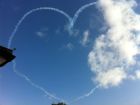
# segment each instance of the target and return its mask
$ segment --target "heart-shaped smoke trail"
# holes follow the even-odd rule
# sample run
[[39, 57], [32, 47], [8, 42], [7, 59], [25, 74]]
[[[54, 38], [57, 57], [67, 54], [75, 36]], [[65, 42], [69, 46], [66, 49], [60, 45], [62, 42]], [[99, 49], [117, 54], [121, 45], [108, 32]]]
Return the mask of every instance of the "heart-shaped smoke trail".
[[[73, 18], [68, 15], [68, 14], [63, 11], [56, 8], [48, 7], [42, 7], [30, 10], [30, 11], [25, 14], [24, 15], [18, 22], [15, 27], [8, 41], [8, 48], [10, 48], [12, 44], [12, 42], [15, 36], [17, 31], [18, 31], [18, 29], [26, 17], [35, 12], [38, 11], [46, 10], [57, 12], [63, 15], [68, 19], [69, 23], [69, 28], [68, 28], [70, 32], [73, 31], [73, 29], [72, 31], [74, 25], [77, 20], [77, 17], [78, 19], [80, 13], [87, 8], [96, 4], [96, 2], [92, 2], [92, 3], [87, 4], [81, 7], [75, 14]], [[35, 83], [28, 77], [24, 74], [19, 72], [16, 68], [16, 61], [13, 61], [13, 70], [18, 76], [23, 78], [34, 87], [42, 91], [46, 95], [52, 99], [59, 101], [63, 101], [67, 102], [65, 100], [55, 96], [42, 87]], [[93, 89], [88, 93], [87, 93], [83, 96], [81, 96], [75, 99], [75, 101], [77, 101], [84, 98], [84, 97], [88, 97], [89, 96], [93, 93], [94, 93], [94, 92], [97, 87], [96, 87]]]

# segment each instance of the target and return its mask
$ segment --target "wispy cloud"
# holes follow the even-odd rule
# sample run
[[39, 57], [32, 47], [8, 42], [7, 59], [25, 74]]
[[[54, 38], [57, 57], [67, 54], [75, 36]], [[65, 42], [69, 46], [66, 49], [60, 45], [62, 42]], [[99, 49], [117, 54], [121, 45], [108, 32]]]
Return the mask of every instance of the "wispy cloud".
[[64, 31], [68, 32], [70, 36], [72, 36], [77, 37], [79, 33], [79, 30], [77, 29], [71, 28], [73, 29], [68, 29], [70, 28], [69, 25], [70, 24], [66, 24], [65, 26], [64, 24]]
[[75, 46], [71, 43], [68, 43], [66, 46], [67, 49], [72, 50], [74, 47]]
[[38, 31], [37, 33], [36, 31], [36, 35], [40, 37], [44, 37], [46, 35], [42, 32]]
[[43, 37], [45, 37], [48, 33], [48, 28], [41, 28], [39, 31], [35, 32], [36, 35], [42, 38]]
[[89, 30], [85, 30], [87, 31], [84, 31], [82, 41], [81, 39], [81, 43], [84, 47], [85, 46], [89, 43], [89, 34], [90, 36]]
[[92, 79], [97, 82], [101, 87], [106, 88], [113, 86], [117, 86], [121, 83], [122, 83], [124, 79], [128, 79], [133, 73], [133, 77], [139, 78], [140, 76], [140, 71], [137, 71], [136, 67], [139, 67], [138, 62], [140, 61], [135, 57], [140, 55], [140, 15], [135, 12], [133, 8], [137, 6], [137, 4], [135, 0], [98, 0], [98, 5], [101, 10], [102, 11], [108, 28], [107, 32], [101, 35], [97, 38], [92, 50], [89, 54], [88, 59], [88, 61], [92, 71], [96, 74], [96, 77]]
[[135, 72], [137, 80], [138, 79], [140, 79], [140, 70], [139, 70]]

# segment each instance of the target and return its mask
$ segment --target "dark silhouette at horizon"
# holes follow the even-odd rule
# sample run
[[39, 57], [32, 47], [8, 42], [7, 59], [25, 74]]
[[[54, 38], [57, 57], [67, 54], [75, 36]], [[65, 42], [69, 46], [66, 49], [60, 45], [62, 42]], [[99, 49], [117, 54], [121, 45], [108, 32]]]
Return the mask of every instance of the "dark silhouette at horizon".
[[65, 103], [61, 102], [56, 104], [53, 103], [52, 105], [67, 105]]

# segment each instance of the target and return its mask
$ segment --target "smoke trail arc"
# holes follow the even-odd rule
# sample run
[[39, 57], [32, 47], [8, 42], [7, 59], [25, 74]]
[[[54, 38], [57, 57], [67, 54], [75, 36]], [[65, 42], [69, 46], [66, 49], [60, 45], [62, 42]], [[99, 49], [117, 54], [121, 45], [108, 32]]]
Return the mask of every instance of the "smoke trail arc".
[[[31, 10], [23, 15], [23, 17], [19, 20], [14, 29], [10, 37], [9, 36], [8, 44], [8, 48], [10, 48], [12, 44], [13, 38], [15, 37], [16, 33], [18, 30], [20, 26], [26, 17], [35, 12], [44, 10], [48, 10], [60, 13], [61, 14], [67, 18], [69, 23], [69, 31], [73, 31], [72, 29], [76, 22], [80, 14], [81, 13], [87, 8], [96, 4], [96, 2], [92, 2], [92, 3], [87, 4], [83, 6], [77, 11], [76, 12], [73, 17], [73, 18], [63, 11], [56, 8], [48, 7], [41, 7], [34, 9]], [[17, 74], [19, 77], [23, 78], [34, 87], [40, 90], [46, 94], [44, 95], [48, 95], [47, 96], [52, 98], [53, 99], [60, 101], [64, 101], [64, 100], [58, 97], [57, 97], [50, 93], [42, 87], [36, 84], [29, 78], [25, 75], [19, 72], [16, 68], [16, 62], [14, 59], [13, 64], [13, 72]], [[90, 92], [89, 92], [84, 95], [77, 98], [73, 101], [71, 102], [73, 103], [80, 100], [85, 98], [88, 97], [94, 93], [97, 88], [99, 88], [99, 86], [94, 87]]]
[[[18, 30], [18, 29], [24, 20], [25, 18], [26, 20], [26, 17], [35, 12], [43, 10], [49, 10], [57, 12], [63, 15], [67, 18], [70, 23], [72, 19], [68, 14], [61, 10], [55, 8], [49, 7], [41, 7], [39, 8], [33, 9], [28, 12], [25, 14], [24, 15], [18, 22], [15, 27], [9, 39], [8, 44], [8, 48], [10, 48], [12, 44], [13, 38], [15, 37], [16, 33]], [[63, 99], [57, 97], [50, 93], [42, 87], [38, 85], [33, 82], [32, 81], [32, 80], [25, 75], [19, 72], [16, 68], [16, 62], [14, 59], [13, 64], [13, 72], [17, 74], [18, 76], [23, 78], [34, 87], [40, 90], [46, 94], [44, 95], [46, 95], [51, 98], [59, 101], [62, 101]]]
[[75, 23], [77, 20], [80, 14], [81, 13], [87, 8], [89, 7], [97, 4], [97, 2], [94, 2], [87, 4], [83, 6], [79, 9], [78, 9], [74, 15], [74, 16], [70, 24], [70, 28], [74, 28], [72, 27], [76, 24]]
[[26, 17], [35, 12], [44, 10], [48, 10], [57, 12], [63, 15], [68, 19], [69, 23], [71, 23], [72, 19], [68, 14], [63, 11], [56, 8], [48, 7], [41, 7], [39, 8], [33, 9], [28, 12], [25, 14], [24, 15], [18, 22], [15, 27], [14, 30], [11, 35], [8, 42], [8, 48], [10, 48], [12, 43], [12, 41], [19, 27]]
[[13, 72], [19, 76], [23, 78], [31, 85], [36, 88], [40, 90], [44, 93], [45, 93], [45, 95], [49, 97], [58, 101], [62, 101], [64, 100], [60, 98], [55, 96], [54, 95], [50, 93], [42, 87], [38, 85], [33, 82], [32, 81], [30, 78], [23, 74], [19, 72], [16, 68], [16, 62], [14, 59], [13, 64]]
[[74, 100], [69, 103], [72, 104], [85, 98], [90, 96], [95, 93], [96, 89], [97, 89], [101, 86], [100, 85], [96, 85], [96, 86], [92, 88], [89, 92], [83, 95], [78, 97]]

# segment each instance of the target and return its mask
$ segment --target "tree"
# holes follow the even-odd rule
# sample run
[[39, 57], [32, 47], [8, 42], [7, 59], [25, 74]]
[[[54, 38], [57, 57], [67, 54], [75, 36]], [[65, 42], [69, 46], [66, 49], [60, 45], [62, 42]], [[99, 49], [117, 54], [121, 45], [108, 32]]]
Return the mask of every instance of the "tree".
[[62, 103], [52, 104], [53, 105], [67, 105], [65, 103], [61, 102]]

